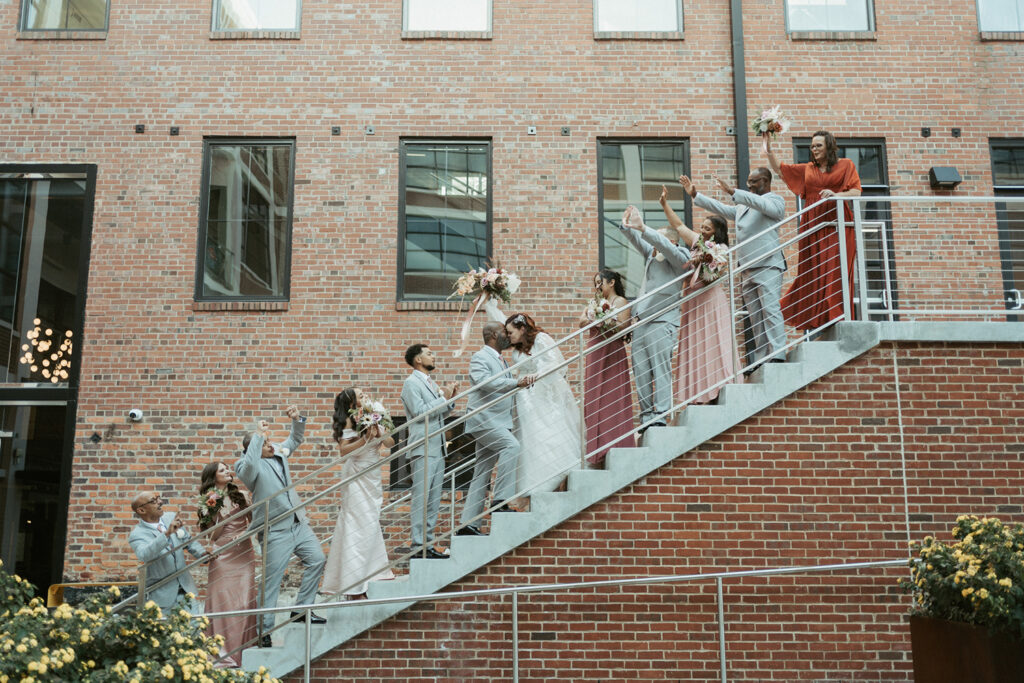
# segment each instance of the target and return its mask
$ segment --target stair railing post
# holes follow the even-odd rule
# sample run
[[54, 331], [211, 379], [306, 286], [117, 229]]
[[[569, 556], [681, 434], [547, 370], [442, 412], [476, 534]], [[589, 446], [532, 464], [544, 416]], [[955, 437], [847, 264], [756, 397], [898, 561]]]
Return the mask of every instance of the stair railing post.
[[424, 443], [422, 459], [423, 472], [422, 519], [422, 537], [423, 541], [421, 551], [422, 557], [426, 558], [427, 540], [432, 530], [427, 530], [427, 515], [430, 473], [429, 466], [429, 459], [430, 413], [425, 416], [424, 423]]
[[140, 610], [145, 606], [146, 586], [146, 573], [147, 575], [146, 563], [139, 567], [138, 578], [137, 605]]
[[[269, 536], [269, 505], [271, 498], [269, 497], [264, 499], [262, 503], [263, 509], [263, 523], [261, 543], [261, 571], [259, 587], [259, 607], [264, 607], [266, 603], [265, 597], [266, 589], [267, 556]], [[258, 635], [261, 641], [264, 635], [264, 618], [261, 614], [258, 619]]]
[[513, 683], [518, 683], [519, 679], [519, 639], [518, 616], [518, 591], [514, 591], [512, 594], [512, 663], [513, 675], [512, 677]]
[[735, 382], [740, 372], [742, 365], [739, 360], [737, 336], [735, 332], [736, 324], [735, 285], [735, 278], [734, 271], [736, 263], [733, 250], [728, 252], [729, 301], [730, 309], [729, 322], [730, 320], [730, 335], [732, 350], [732, 358], [738, 360], [733, 366], [733, 381]]
[[720, 678], [721, 683], [727, 683], [726, 662], [725, 633], [724, 608], [723, 591], [723, 582], [721, 577], [716, 577], [717, 600], [719, 635]]
[[[845, 204], [843, 198], [837, 198], [836, 203], [838, 240], [840, 256], [840, 270], [842, 285], [843, 307], [843, 319], [847, 321], [853, 320], [852, 308], [852, 294], [849, 280], [850, 274], [847, 262], [847, 246], [845, 237], [846, 231]], [[865, 303], [861, 301], [862, 307]]]
[[578, 393], [580, 397], [580, 404], [582, 407], [579, 424], [580, 452], [580, 460], [581, 470], [586, 468], [587, 443], [586, 424], [585, 418], [587, 408], [586, 404], [585, 385], [585, 363], [584, 354], [585, 350], [584, 335], [582, 330], [579, 335], [579, 361], [578, 384]]
[[[855, 198], [850, 201], [853, 206], [855, 242], [855, 264], [858, 276], [858, 291], [861, 304], [858, 319], [864, 321], [868, 320], [868, 294], [866, 265], [862, 218], [861, 213], [861, 202]], [[882, 260], [884, 264], [887, 258], [883, 242]], [[880, 234], [884, 232], [884, 223], [880, 228]]]

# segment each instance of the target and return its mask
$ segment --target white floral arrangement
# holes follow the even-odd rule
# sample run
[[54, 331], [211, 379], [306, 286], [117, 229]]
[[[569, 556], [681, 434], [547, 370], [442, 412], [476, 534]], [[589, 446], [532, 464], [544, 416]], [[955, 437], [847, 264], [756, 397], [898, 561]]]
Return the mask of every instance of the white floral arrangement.
[[456, 296], [467, 296], [479, 292], [485, 293], [501, 299], [505, 303], [509, 303], [521, 284], [521, 279], [516, 275], [499, 267], [482, 268], [472, 269], [460, 277], [454, 285], [454, 291], [450, 298]]
[[695, 254], [691, 260], [699, 269], [699, 278], [706, 283], [712, 283], [724, 275], [728, 265], [728, 249], [727, 245], [717, 243], [712, 240], [706, 240], [702, 237], [696, 241], [693, 250]]
[[595, 321], [601, 321], [600, 330], [604, 332], [614, 329], [617, 324], [615, 317], [611, 315], [613, 309], [610, 303], [602, 297], [594, 297], [589, 301], [585, 310], [585, 314], [588, 320]]
[[773, 138], [789, 130], [791, 123], [788, 115], [784, 113], [778, 105], [763, 111], [759, 116], [755, 117], [751, 123], [752, 129], [755, 135], [768, 135]]
[[357, 406], [349, 411], [358, 432], [362, 434], [372, 427], [378, 427], [383, 434], [394, 430], [394, 424], [389, 412], [383, 403], [370, 399], [365, 399]]

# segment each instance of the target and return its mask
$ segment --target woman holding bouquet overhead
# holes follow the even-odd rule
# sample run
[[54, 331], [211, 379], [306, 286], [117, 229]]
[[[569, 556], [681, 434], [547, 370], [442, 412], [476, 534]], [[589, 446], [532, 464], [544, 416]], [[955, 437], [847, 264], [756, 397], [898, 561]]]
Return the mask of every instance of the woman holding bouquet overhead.
[[[594, 275], [593, 284], [596, 293], [582, 312], [578, 321], [581, 329], [599, 320], [599, 324], [590, 327], [585, 369], [583, 408], [586, 431], [587, 462], [591, 465], [600, 467], [610, 447], [635, 447], [635, 440], [631, 433], [633, 425], [633, 405], [625, 336], [608, 341], [615, 333], [629, 325], [630, 315], [621, 274], [609, 269], [603, 269]], [[623, 308], [617, 315], [612, 315], [613, 310]]]
[[[799, 241], [799, 252], [796, 278], [780, 303], [786, 322], [804, 331], [814, 330], [840, 318], [844, 312], [842, 291], [841, 256], [837, 227], [827, 226], [803, 236]], [[853, 161], [838, 157], [838, 147], [832, 133], [818, 130], [812, 137], [810, 148], [811, 161], [801, 164], [783, 164], [771, 147], [771, 134], [764, 134], [764, 146], [771, 168], [782, 177], [791, 191], [802, 199], [805, 208], [821, 200], [842, 197], [857, 197], [861, 195], [860, 179]], [[846, 228], [844, 237], [851, 309], [852, 303], [855, 250], [855, 235], [851, 202], [844, 202]], [[827, 201], [803, 214], [800, 227], [801, 233], [837, 220], [836, 203]]]
[[688, 299], [683, 303], [678, 354], [679, 366], [675, 395], [675, 403], [707, 403], [716, 399], [723, 384], [728, 381], [743, 382], [743, 376], [738, 372], [740, 365], [734, 342], [735, 331], [730, 309], [727, 285], [710, 285], [727, 273], [728, 224], [721, 216], [712, 215], [703, 219], [698, 233], [682, 223], [667, 201], [667, 188], [663, 186], [659, 200], [670, 225], [675, 228], [693, 256], [694, 273], [684, 294]]
[[525, 361], [516, 371], [518, 376], [537, 375], [537, 380], [531, 387], [516, 393], [515, 435], [521, 446], [516, 490], [522, 492], [552, 491], [561, 487], [568, 470], [580, 466], [580, 411], [566, 378], [565, 366], [548, 374], [543, 374], [564, 364], [564, 358], [551, 337], [527, 314], [519, 313], [505, 317], [492, 297], [485, 306], [490, 319], [504, 324], [512, 349], [512, 359], [515, 364]]
[[[257, 590], [255, 580], [256, 560], [251, 538], [240, 542], [218, 553], [218, 548], [225, 546], [245, 532], [251, 522], [250, 498], [234, 484], [234, 475], [229, 467], [221, 462], [211, 462], [202, 469], [198, 513], [200, 529], [204, 531], [225, 520], [229, 520], [210, 535], [212, 558], [209, 563], [207, 593], [205, 612], [217, 612], [253, 609], [257, 608]], [[237, 667], [241, 659], [241, 649], [254, 643], [258, 636], [256, 615], [212, 618], [207, 631], [211, 634], [218, 634], [224, 637], [224, 651], [230, 654], [218, 661], [218, 666]]]
[[341, 488], [342, 499], [325, 569], [321, 592], [327, 594], [343, 592], [352, 599], [364, 599], [369, 581], [393, 579], [380, 522], [380, 511], [383, 500], [382, 477], [380, 468], [372, 468], [395, 443], [390, 434], [390, 418], [382, 405], [371, 401], [359, 388], [347, 388], [336, 396], [332, 421], [334, 438], [343, 461], [340, 475], [343, 481], [352, 479]]

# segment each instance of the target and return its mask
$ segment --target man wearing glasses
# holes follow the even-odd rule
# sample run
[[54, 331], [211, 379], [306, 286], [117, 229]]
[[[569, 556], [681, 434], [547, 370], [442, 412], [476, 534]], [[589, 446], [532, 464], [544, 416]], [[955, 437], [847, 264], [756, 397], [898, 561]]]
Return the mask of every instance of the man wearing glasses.
[[[197, 542], [193, 541], [180, 520], [172, 513], [163, 513], [163, 500], [156, 491], [145, 491], [136, 496], [131, 505], [132, 511], [140, 520], [129, 536], [129, 542], [138, 559], [146, 565], [146, 584], [148, 596], [163, 610], [169, 610], [179, 603], [187, 602], [189, 593], [195, 597], [197, 590], [189, 571], [182, 571], [187, 564], [183, 553], [186, 548], [197, 559], [206, 555], [205, 549]], [[166, 578], [176, 574], [172, 580], [161, 583]]]

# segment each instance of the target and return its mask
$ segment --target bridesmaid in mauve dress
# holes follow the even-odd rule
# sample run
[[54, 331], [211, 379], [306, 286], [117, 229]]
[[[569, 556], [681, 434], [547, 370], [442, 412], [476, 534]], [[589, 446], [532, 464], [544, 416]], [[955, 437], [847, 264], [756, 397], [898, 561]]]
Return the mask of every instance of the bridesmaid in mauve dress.
[[365, 471], [362, 475], [346, 484], [341, 491], [341, 503], [334, 533], [332, 538], [320, 593], [332, 595], [342, 591], [350, 599], [365, 599], [369, 581], [393, 579], [394, 575], [391, 569], [380, 523], [380, 511], [383, 500], [382, 475], [380, 468], [365, 470], [381, 460], [381, 455], [394, 445], [394, 439], [379, 426], [368, 427], [361, 434], [356, 428], [350, 412], [363, 403], [366, 397], [359, 388], [347, 388], [336, 396], [333, 420], [333, 435], [344, 461], [339, 475], [344, 480]]
[[[596, 346], [629, 324], [630, 312], [627, 306], [608, 324], [590, 327], [584, 379], [584, 415], [587, 445], [587, 461], [592, 466], [601, 466], [610, 447], [635, 447], [635, 439], [630, 433], [633, 428], [633, 410], [630, 377], [626, 348], [626, 337], [621, 337], [595, 349]], [[628, 305], [621, 274], [609, 269], [603, 269], [594, 275], [595, 301], [597, 306], [606, 307], [610, 311]], [[579, 326], [583, 328], [595, 321], [594, 305], [588, 305], [580, 315]]]
[[[734, 341], [735, 332], [730, 309], [726, 286], [722, 283], [710, 285], [697, 278], [684, 292], [684, 296], [691, 296], [682, 305], [682, 311], [678, 352], [679, 364], [675, 395], [675, 404], [689, 403], [702, 404], [715, 400], [725, 382], [743, 383], [743, 376], [738, 372], [740, 365]], [[702, 222], [698, 233], [685, 226], [667, 203], [667, 190], [663, 187], [660, 201], [670, 224], [676, 228], [687, 247], [692, 249], [699, 239], [721, 245], [728, 245], [728, 223], [719, 216], [708, 216]]]
[[[236, 544], [213, 557], [209, 564], [205, 612], [216, 612], [255, 609], [257, 605], [257, 592], [255, 582], [256, 559], [251, 538]], [[214, 462], [205, 466], [201, 474], [200, 494], [204, 501], [222, 497], [222, 506], [212, 517], [200, 518], [200, 528], [204, 530], [226, 519], [230, 520], [213, 532], [210, 538], [213, 552], [246, 532], [251, 521], [251, 511], [246, 511], [250, 503], [248, 496], [233, 483], [234, 476], [229, 467], [222, 462]], [[241, 660], [241, 648], [252, 645], [257, 638], [257, 619], [255, 614], [231, 617], [211, 618], [208, 634], [218, 634], [224, 637], [224, 649], [229, 655], [218, 662], [218, 666], [238, 667]]]

